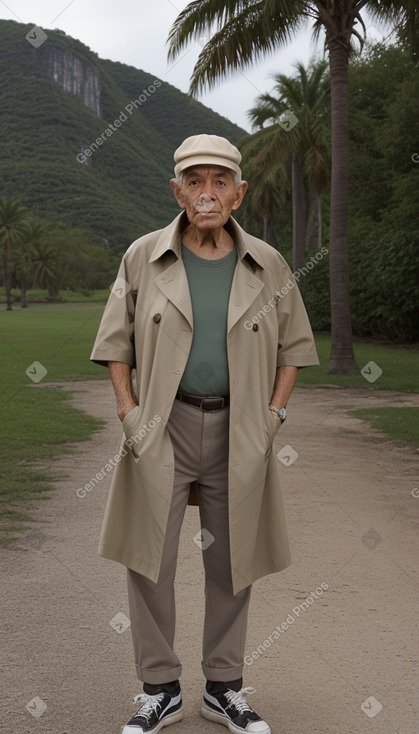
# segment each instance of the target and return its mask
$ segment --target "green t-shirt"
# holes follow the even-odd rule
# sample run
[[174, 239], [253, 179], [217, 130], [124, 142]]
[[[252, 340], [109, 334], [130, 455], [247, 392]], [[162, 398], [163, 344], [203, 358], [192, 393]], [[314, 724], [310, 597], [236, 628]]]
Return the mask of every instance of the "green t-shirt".
[[214, 395], [225, 396], [229, 395], [229, 378], [226, 340], [228, 305], [232, 281], [237, 261], [237, 252], [236, 247], [222, 259], [210, 260], [199, 257], [182, 245], [182, 256], [188, 280], [193, 313], [193, 323], [194, 331], [191, 349], [187, 364], [180, 383], [179, 391], [186, 394], [208, 396]]

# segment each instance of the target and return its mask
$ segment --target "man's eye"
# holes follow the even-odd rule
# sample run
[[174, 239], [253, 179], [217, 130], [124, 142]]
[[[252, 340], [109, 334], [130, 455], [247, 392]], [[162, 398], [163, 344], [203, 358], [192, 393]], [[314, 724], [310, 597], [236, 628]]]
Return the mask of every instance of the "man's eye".
[[198, 180], [194, 179], [189, 182], [189, 186], [195, 186], [199, 183]]
[[222, 180], [220, 180], [216, 183], [222, 187], [223, 187], [227, 184]]

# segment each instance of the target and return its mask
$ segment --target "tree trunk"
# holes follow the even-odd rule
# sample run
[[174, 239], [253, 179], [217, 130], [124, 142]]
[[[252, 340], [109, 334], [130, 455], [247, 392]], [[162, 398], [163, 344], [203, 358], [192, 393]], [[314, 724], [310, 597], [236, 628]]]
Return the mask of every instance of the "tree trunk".
[[22, 281], [21, 284], [21, 307], [23, 308], [27, 308], [27, 287], [24, 281]]
[[264, 215], [263, 220], [263, 240], [270, 245], [276, 249], [278, 249], [278, 242], [275, 233], [273, 225], [273, 217], [270, 215]]
[[320, 250], [322, 246], [322, 221], [321, 198], [320, 194], [310, 194], [307, 217], [306, 234], [305, 251], [308, 252], [312, 250]]
[[326, 371], [330, 374], [353, 374], [359, 372], [353, 352], [350, 310], [349, 283], [349, 264], [347, 240], [347, 229], [349, 186], [349, 126], [348, 117], [349, 85], [348, 74], [349, 50], [341, 37], [331, 40], [329, 48], [331, 87], [331, 124], [332, 154], [330, 228], [330, 287], [331, 309], [331, 352], [328, 366]]
[[263, 217], [263, 234], [262, 239], [266, 242], [268, 242], [268, 217], [269, 216], [265, 215]]
[[[294, 152], [292, 158], [292, 198], [293, 220], [293, 271], [295, 272], [304, 266], [307, 217], [307, 201], [302, 168], [297, 153]], [[302, 282], [302, 278], [299, 283], [301, 290]]]
[[10, 269], [10, 247], [8, 242], [6, 241], [3, 254], [3, 278], [5, 289], [6, 306], [6, 310], [10, 311], [12, 310], [11, 287], [11, 283], [12, 279]]
[[5, 279], [5, 286], [6, 306], [6, 310], [11, 311], [12, 309], [11, 287], [11, 277], [10, 273], [6, 270]]
[[321, 250], [323, 243], [323, 231], [322, 208], [322, 202], [321, 195], [316, 195], [316, 201], [317, 223], [317, 250]]

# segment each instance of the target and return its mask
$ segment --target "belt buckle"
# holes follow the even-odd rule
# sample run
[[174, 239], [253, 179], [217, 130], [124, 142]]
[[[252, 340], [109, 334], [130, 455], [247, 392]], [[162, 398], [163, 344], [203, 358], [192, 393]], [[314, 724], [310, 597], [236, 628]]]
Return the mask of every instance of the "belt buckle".
[[[224, 398], [222, 397], [206, 397], [201, 400], [200, 409], [204, 412], [208, 412], [212, 410], [215, 410], [220, 409], [224, 407]], [[211, 407], [205, 408], [204, 405], [205, 401], [209, 401], [212, 406], [214, 403], [218, 403], [220, 405], [217, 407]]]

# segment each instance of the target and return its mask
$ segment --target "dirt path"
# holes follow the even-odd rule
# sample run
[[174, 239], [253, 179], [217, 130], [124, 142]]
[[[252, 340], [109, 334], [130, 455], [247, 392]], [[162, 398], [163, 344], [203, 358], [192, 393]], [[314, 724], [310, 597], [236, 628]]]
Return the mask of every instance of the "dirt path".
[[[269, 721], [273, 734], [339, 733], [414, 734], [417, 730], [417, 624], [419, 540], [418, 454], [413, 449], [398, 446], [345, 412], [351, 407], [383, 405], [419, 405], [419, 396], [384, 392], [296, 388], [290, 403], [289, 419], [276, 438], [275, 449], [284, 459], [281, 469], [294, 562], [285, 572], [264, 578], [254, 585], [247, 645], [245, 683], [258, 689], [251, 703]], [[39, 522], [11, 548], [0, 550], [1, 586], [1, 731], [16, 734], [117, 734], [133, 711], [130, 697], [141, 690], [134, 673], [123, 567], [97, 557], [97, 544], [110, 478], [109, 474], [83, 499], [76, 494], [118, 450], [119, 426], [108, 381], [66, 383], [74, 391], [73, 405], [110, 422], [91, 441], [78, 445], [76, 454], [53, 462], [60, 477], [51, 499], [36, 506]], [[192, 539], [199, 528], [197, 509], [188, 508], [182, 534], [177, 584], [178, 594], [177, 651], [182, 660], [185, 719], [172, 730], [184, 734], [220, 731], [220, 726], [201, 719], [198, 711], [203, 682], [200, 665], [203, 600], [203, 577], [200, 551]]]

